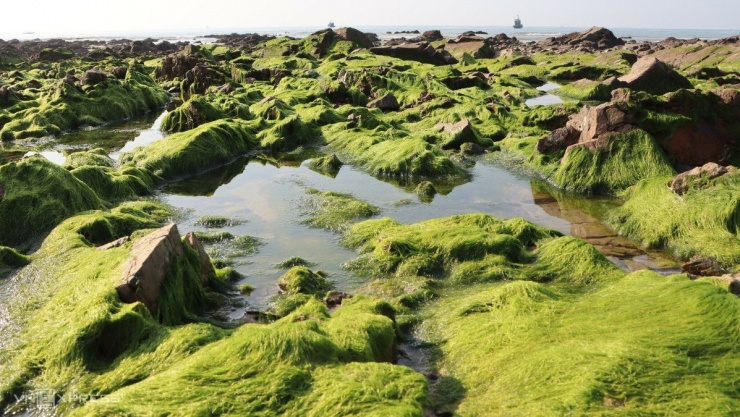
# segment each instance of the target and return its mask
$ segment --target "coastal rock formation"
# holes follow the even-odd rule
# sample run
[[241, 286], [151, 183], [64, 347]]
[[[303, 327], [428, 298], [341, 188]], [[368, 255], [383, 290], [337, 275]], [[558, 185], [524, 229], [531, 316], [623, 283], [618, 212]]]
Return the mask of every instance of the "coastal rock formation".
[[581, 48], [585, 48], [591, 50], [602, 50], [624, 45], [624, 41], [613, 34], [610, 30], [600, 27], [593, 27], [585, 32], [577, 32], [558, 37], [549, 38], [541, 42], [542, 46], [547, 47], [564, 47], [572, 49]]
[[374, 45], [374, 43], [370, 36], [356, 29], [350, 27], [333, 30], [335, 34], [340, 38], [344, 40], [352, 42], [358, 46], [364, 48], [372, 48]]
[[176, 260], [184, 255], [183, 248], [176, 224], [170, 224], [135, 242], [129, 259], [123, 269], [122, 281], [116, 288], [121, 300], [128, 303], [141, 302], [145, 304], [150, 311], [154, 313], [157, 309], [162, 287], [167, 277], [170, 268]]
[[[127, 303], [142, 302], [156, 316], [163, 287], [167, 279], [174, 276], [171, 272], [178, 262], [182, 262], [185, 257], [185, 250], [176, 224], [169, 224], [134, 242], [130, 257], [123, 268], [121, 283], [115, 288], [121, 300]], [[207, 285], [210, 279], [215, 273], [209, 259], [202, 246], [193, 233], [186, 237], [187, 244], [197, 252], [200, 265], [200, 280], [203, 285]]]
[[583, 147], [592, 151], [605, 148], [614, 137], [614, 134], [627, 133], [636, 129], [634, 118], [623, 104], [617, 103], [605, 103], [598, 106], [584, 106], [580, 112], [571, 116], [565, 127], [557, 129], [551, 133], [545, 138], [538, 141], [537, 148], [538, 152], [547, 152], [560, 148], [567, 147], [566, 151], [574, 147]]
[[693, 86], [690, 81], [678, 73], [669, 66], [656, 58], [652, 57], [645, 57], [638, 60], [633, 66], [629, 74], [618, 78], [621, 85], [634, 90], [644, 91], [658, 95], [678, 90], [682, 88], [691, 89]]
[[437, 65], [447, 65], [454, 64], [458, 62], [450, 53], [443, 49], [439, 50], [435, 48], [427, 42], [421, 42], [419, 43], [405, 43], [398, 45], [374, 47], [370, 49], [374, 54], [389, 56], [402, 59]]
[[449, 52], [453, 56], [459, 59], [463, 54], [468, 53], [474, 58], [495, 58], [496, 54], [494, 49], [489, 41], [478, 36], [470, 36], [462, 35], [457, 38], [448, 40], [444, 46], [445, 51]]
[[683, 264], [681, 269], [683, 273], [695, 276], [720, 276], [727, 272], [721, 266], [717, 259], [713, 257], [693, 257], [690, 261]]

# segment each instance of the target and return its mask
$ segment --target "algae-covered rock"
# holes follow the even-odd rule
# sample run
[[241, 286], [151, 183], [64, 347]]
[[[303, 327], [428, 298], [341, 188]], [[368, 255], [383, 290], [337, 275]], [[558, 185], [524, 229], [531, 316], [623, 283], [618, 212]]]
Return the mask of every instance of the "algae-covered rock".
[[309, 197], [307, 201], [308, 209], [306, 223], [312, 226], [337, 231], [344, 231], [351, 223], [377, 215], [381, 211], [376, 207], [363, 201], [356, 199], [353, 195], [328, 191], [324, 192], [313, 189], [308, 189]]
[[120, 159], [122, 163], [135, 165], [148, 170], [165, 179], [171, 179], [195, 174], [216, 166], [224, 164], [243, 154], [258, 147], [258, 143], [248, 123], [226, 119], [205, 124], [191, 130], [171, 135], [144, 148], [138, 148], [131, 153], [122, 155]]
[[107, 150], [101, 148], [97, 148], [87, 151], [75, 152], [68, 155], [65, 162], [65, 166], [69, 169], [73, 169], [85, 166], [92, 166], [112, 168], [115, 162], [109, 157]]
[[322, 271], [315, 272], [304, 266], [294, 266], [278, 279], [278, 285], [282, 291], [289, 293], [298, 293], [318, 295], [326, 292], [331, 288], [331, 284], [326, 278], [327, 274]]
[[76, 178], [67, 170], [43, 158], [31, 157], [18, 162], [11, 163], [0, 166], [0, 183], [4, 192], [0, 201], [0, 243], [7, 245], [16, 245], [51, 229], [64, 219], [79, 212], [102, 208], [102, 202], [90, 187]]
[[432, 183], [428, 181], [423, 181], [419, 183], [415, 190], [415, 192], [420, 200], [424, 202], [431, 202], [437, 193], [436, 189]]
[[318, 172], [327, 174], [331, 176], [336, 176], [340, 169], [344, 164], [335, 154], [313, 159], [309, 164], [309, 168], [313, 170]]
[[168, 132], [182, 132], [193, 129], [203, 124], [221, 119], [227, 116], [224, 112], [199, 95], [195, 95], [176, 109], [168, 113], [162, 121], [161, 129]]

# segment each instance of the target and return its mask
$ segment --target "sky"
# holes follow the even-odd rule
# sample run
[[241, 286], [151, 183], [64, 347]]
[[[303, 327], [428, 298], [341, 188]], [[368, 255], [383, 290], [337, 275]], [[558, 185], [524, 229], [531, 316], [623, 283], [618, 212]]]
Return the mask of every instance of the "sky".
[[424, 26], [420, 29], [438, 26], [509, 26], [518, 13], [526, 26], [569, 27], [603, 26], [609, 28], [740, 29], [740, 0], [466, 0], [379, 0], [361, 1], [339, 0], [176, 0], [131, 0], [119, 1], [97, 0], [0, 0], [0, 13], [3, 17], [0, 29], [0, 38], [8, 39], [14, 33], [31, 32], [54, 35], [104, 35], [144, 31], [159, 32], [213, 28], [236, 28], [325, 27], [329, 20], [335, 21], [337, 26]]

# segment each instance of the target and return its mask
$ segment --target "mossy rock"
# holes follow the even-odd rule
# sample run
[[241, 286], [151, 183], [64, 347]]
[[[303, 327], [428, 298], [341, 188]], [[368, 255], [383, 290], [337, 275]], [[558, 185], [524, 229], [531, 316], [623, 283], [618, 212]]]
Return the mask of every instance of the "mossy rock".
[[341, 167], [344, 165], [335, 154], [333, 154], [312, 160], [309, 164], [309, 168], [317, 172], [334, 177], [337, 175]]
[[331, 284], [326, 278], [327, 274], [322, 271], [315, 272], [306, 267], [300, 266], [294, 266], [278, 279], [278, 285], [284, 292], [291, 293], [299, 293], [317, 295], [322, 294], [331, 289]]
[[0, 184], [4, 190], [0, 203], [0, 243], [7, 245], [17, 245], [50, 230], [65, 218], [80, 212], [102, 208], [103, 204], [97, 194], [87, 185], [65, 169], [43, 158], [31, 157], [18, 162], [0, 166]]

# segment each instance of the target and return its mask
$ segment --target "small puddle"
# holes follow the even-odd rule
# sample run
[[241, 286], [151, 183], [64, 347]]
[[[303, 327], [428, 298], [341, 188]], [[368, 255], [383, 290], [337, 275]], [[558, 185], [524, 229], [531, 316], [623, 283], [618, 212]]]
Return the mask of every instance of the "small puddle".
[[545, 92], [545, 94], [538, 97], [532, 98], [525, 101], [525, 104], [529, 107], [540, 105], [546, 106], [560, 104], [564, 102], [559, 96], [549, 93], [551, 91], [557, 89], [561, 87], [561, 85], [552, 82], [548, 82], [543, 85], [537, 88], [537, 90]]

